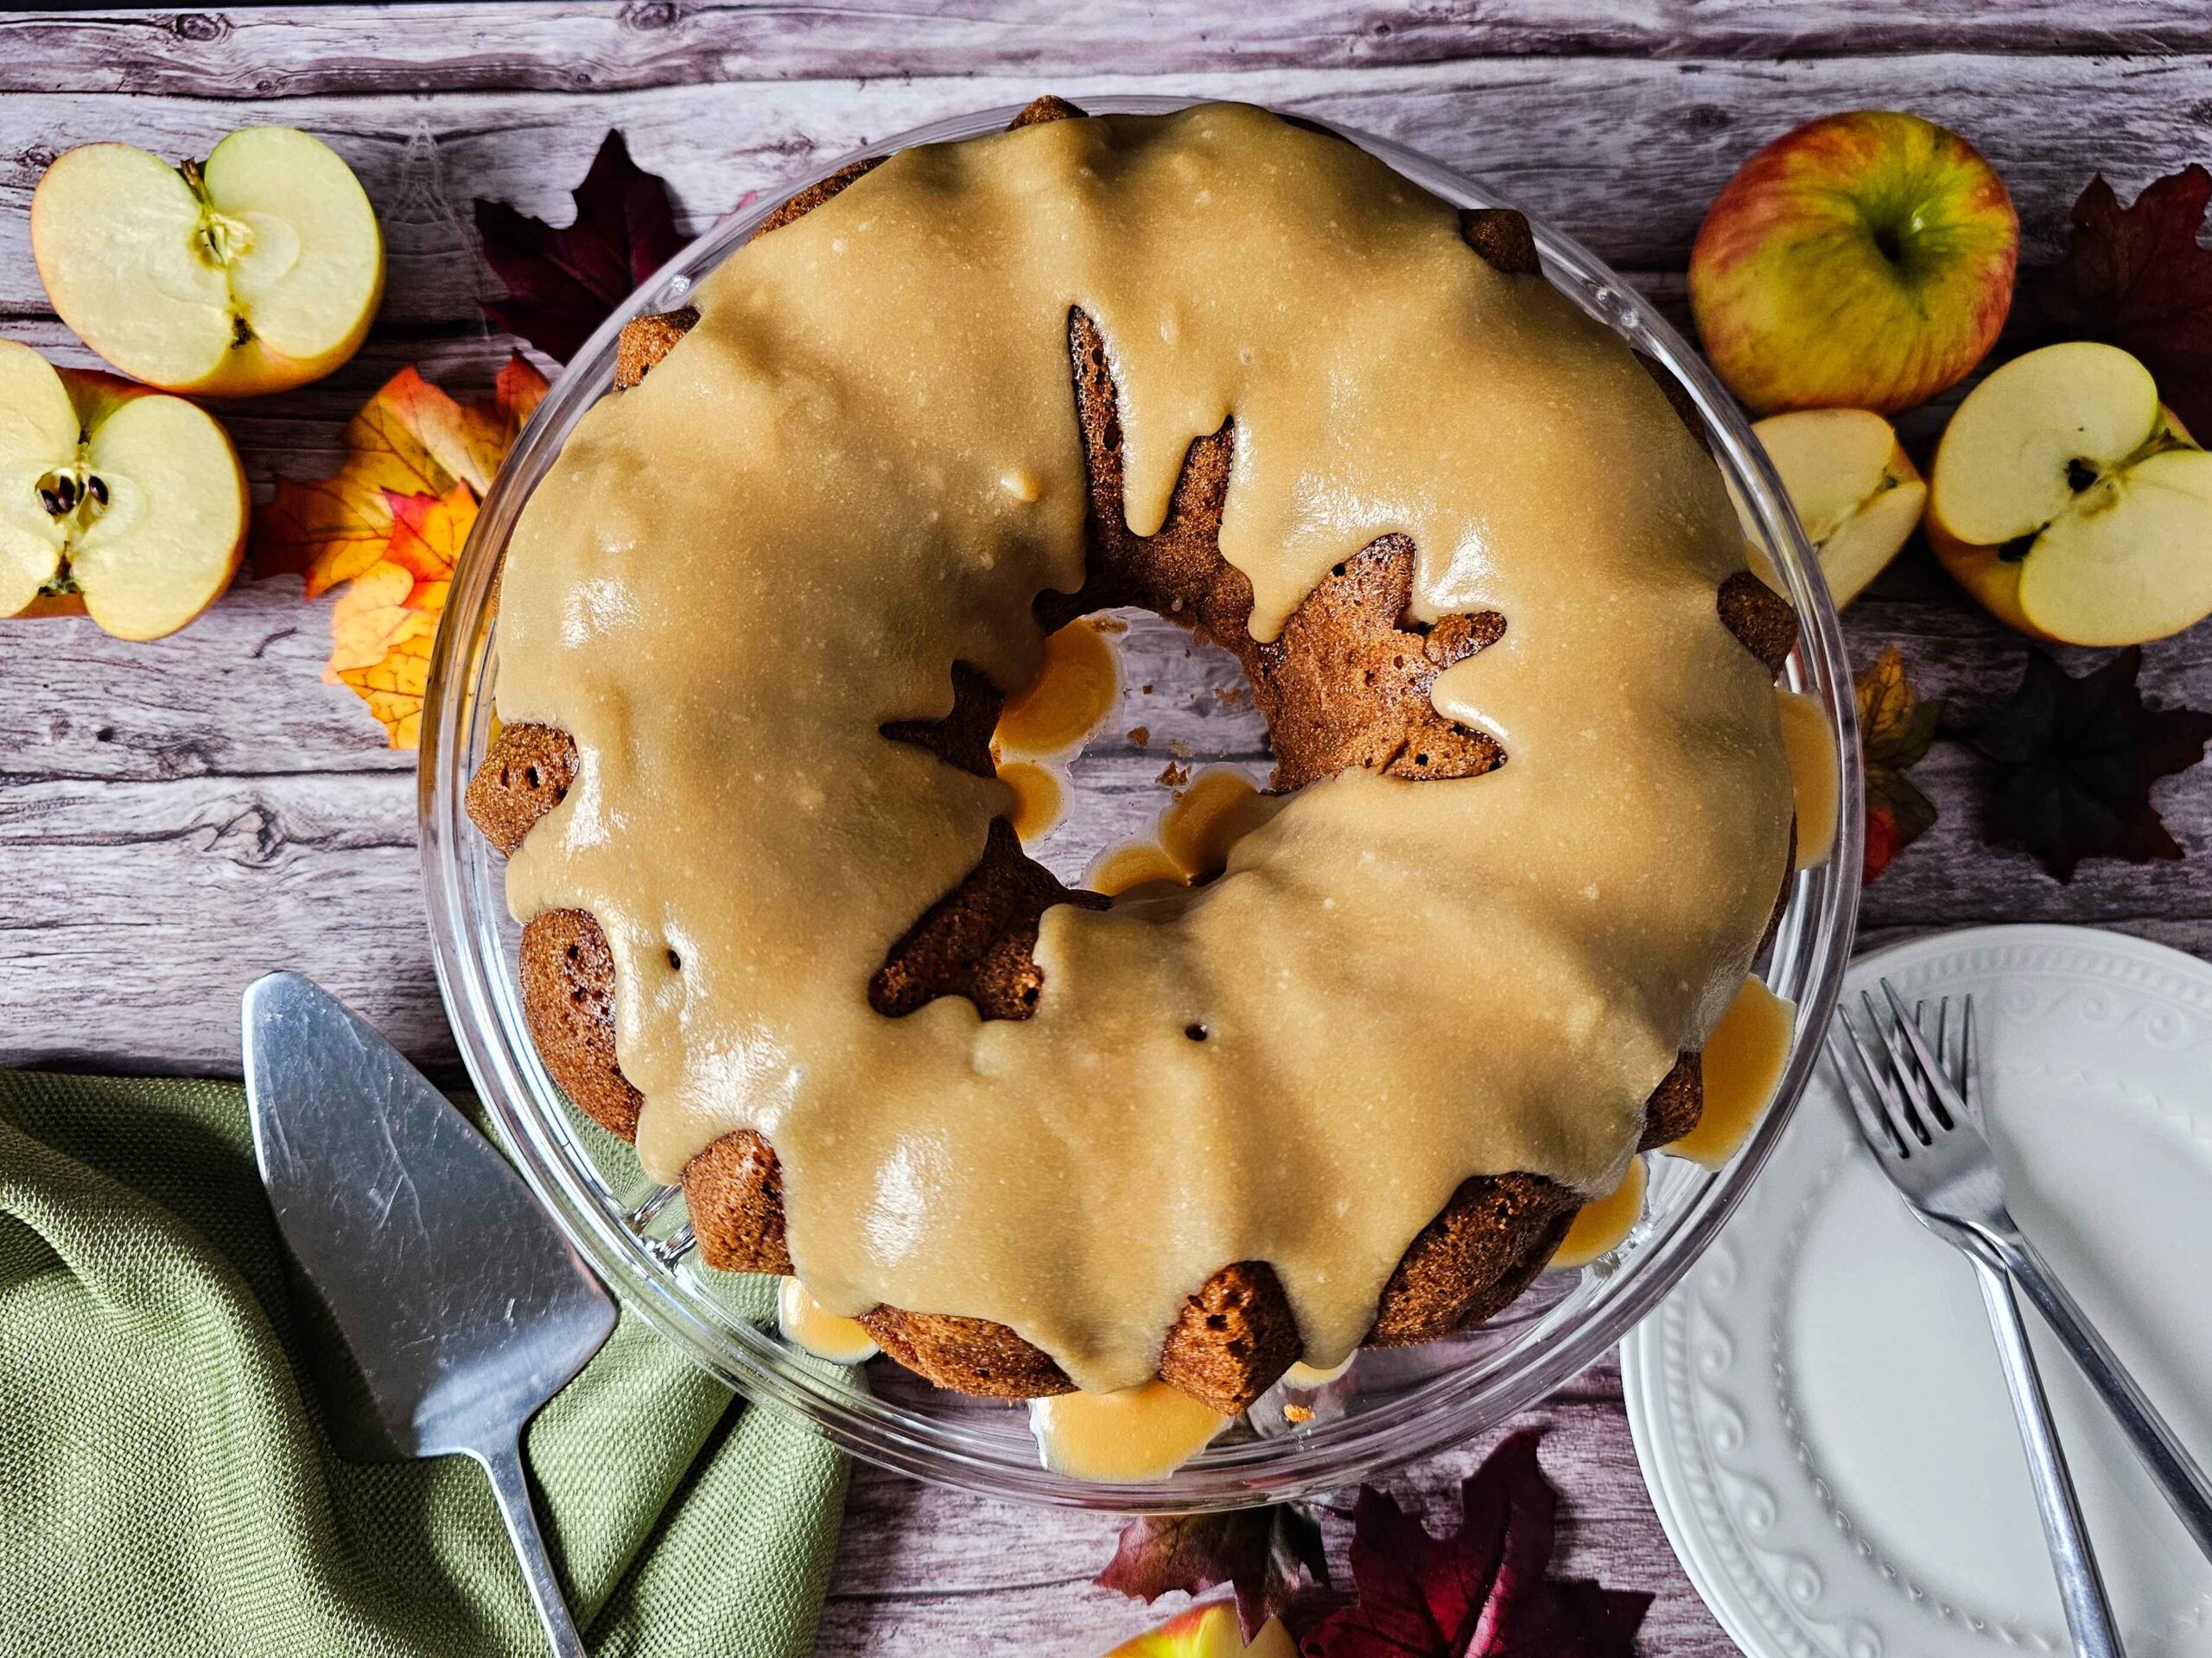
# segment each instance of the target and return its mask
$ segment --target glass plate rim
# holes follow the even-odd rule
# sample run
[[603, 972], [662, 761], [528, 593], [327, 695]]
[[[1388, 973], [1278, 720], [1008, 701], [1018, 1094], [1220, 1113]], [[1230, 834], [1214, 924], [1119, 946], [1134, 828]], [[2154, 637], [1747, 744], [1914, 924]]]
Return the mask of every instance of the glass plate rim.
[[[582, 1255], [634, 1309], [703, 1367], [748, 1397], [799, 1413], [847, 1452], [905, 1474], [995, 1496], [1113, 1512], [1187, 1512], [1279, 1500], [1351, 1483], [1479, 1432], [1543, 1398], [1602, 1356], [1678, 1280], [1740, 1200], [1783, 1130], [1817, 1061], [1816, 1033], [1831, 1018], [1855, 923], [1863, 825], [1858, 746], [1847, 657], [1818, 565], [1770, 463], [1726, 391], [1658, 312], [1579, 243], [1529, 216], [1548, 275], [1571, 297], [1677, 377], [1696, 403], [1711, 443], [1803, 624], [1785, 683], [1821, 702], [1836, 748], [1840, 816], [1828, 862], [1798, 876], [1772, 953], [1769, 985], [1799, 1005], [1798, 1028], [1775, 1103], [1738, 1156], [1716, 1174], [1667, 1159], [1675, 1210], [1623, 1268], [1586, 1267], [1578, 1288], [1537, 1318], [1473, 1378], [1461, 1372], [1427, 1380], [1389, 1407], [1301, 1432], [1217, 1446], [1161, 1483], [1096, 1484], [1047, 1471], [1004, 1435], [988, 1435], [874, 1398], [835, 1368], [791, 1351], [680, 1277], [667, 1244], [613, 1211], [527, 1034], [513, 987], [495, 972], [499, 926], [467, 880], [471, 830], [461, 801], [488, 716], [492, 596], [499, 562], [522, 505], [582, 414], [611, 386], [616, 335], [634, 314], [672, 308], [784, 199], [860, 159], [1001, 130], [1019, 106], [1008, 105], [939, 120], [844, 155], [709, 228], [630, 296], [588, 341], [535, 414], [487, 495], [457, 569], [427, 689], [417, 785], [424, 881], [437, 979], [465, 1064], [525, 1177]], [[1517, 206], [1479, 181], [1376, 135], [1323, 123], [1444, 199], [1468, 207]], [[1106, 95], [1077, 99], [1092, 114], [1160, 114], [1205, 99]]]

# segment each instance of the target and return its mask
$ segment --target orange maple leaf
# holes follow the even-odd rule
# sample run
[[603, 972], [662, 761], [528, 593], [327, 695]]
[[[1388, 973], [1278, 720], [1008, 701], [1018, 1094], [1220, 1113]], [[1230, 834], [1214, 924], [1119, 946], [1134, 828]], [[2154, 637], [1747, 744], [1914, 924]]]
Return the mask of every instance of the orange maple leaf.
[[402, 567], [382, 559], [354, 579], [340, 595], [331, 614], [332, 651], [323, 676], [325, 683], [338, 683], [346, 671], [368, 667], [382, 660], [391, 643], [406, 624], [423, 613], [409, 609], [405, 601], [415, 583], [413, 575]]
[[252, 551], [258, 574], [300, 573], [310, 600], [343, 583], [331, 615], [333, 645], [324, 679], [352, 687], [386, 729], [393, 747], [416, 746], [429, 657], [457, 561], [486, 491], [518, 433], [549, 389], [545, 378], [517, 353], [498, 373], [492, 399], [459, 402], [408, 366], [382, 386], [347, 428], [348, 458], [337, 475], [317, 480], [280, 480], [275, 499], [254, 515]]
[[321, 480], [280, 479], [272, 501], [254, 513], [251, 551], [257, 575], [301, 574], [309, 599], [365, 572], [382, 559], [394, 525], [390, 503], [394, 495], [443, 497], [461, 484], [480, 498], [522, 425], [548, 388], [543, 377], [518, 355], [499, 372], [492, 400], [461, 403], [428, 381], [410, 365], [388, 381], [350, 422], [346, 433], [348, 457], [337, 474]]
[[427, 683], [429, 658], [437, 628], [437, 618], [411, 610], [397, 632], [387, 641], [383, 656], [372, 664], [339, 670], [338, 677], [365, 700], [372, 716], [387, 727], [392, 748], [411, 748], [418, 746], [421, 715]]
[[332, 609], [333, 648], [327, 677], [348, 685], [367, 702], [372, 715], [385, 726], [395, 748], [416, 746], [429, 652], [455, 564], [477, 513], [477, 499], [467, 483], [457, 482], [442, 496], [387, 494], [392, 528], [379, 560], [354, 578]]

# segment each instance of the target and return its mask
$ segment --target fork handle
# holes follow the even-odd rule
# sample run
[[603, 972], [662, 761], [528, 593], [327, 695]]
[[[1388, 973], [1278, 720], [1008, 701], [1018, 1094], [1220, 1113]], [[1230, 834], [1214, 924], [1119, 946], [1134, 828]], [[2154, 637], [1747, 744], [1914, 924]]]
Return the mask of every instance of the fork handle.
[[2023, 1236], [1993, 1240], [2004, 1263], [2091, 1383], [2178, 1517], [2208, 1559], [2212, 1559], [2212, 1483], [2031, 1243]]
[[2010, 1280], [1994, 1265], [1969, 1252], [1981, 1289], [2014, 1410], [2069, 1632], [2079, 1658], [2122, 1658], [2123, 1653], [2106, 1592], [2085, 1529], [2069, 1472]]

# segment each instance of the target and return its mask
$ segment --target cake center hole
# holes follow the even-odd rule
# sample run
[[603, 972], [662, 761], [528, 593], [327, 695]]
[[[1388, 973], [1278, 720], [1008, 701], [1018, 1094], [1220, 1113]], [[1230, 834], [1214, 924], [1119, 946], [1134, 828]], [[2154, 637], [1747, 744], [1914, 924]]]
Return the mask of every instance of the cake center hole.
[[[1264, 721], [1255, 707], [1243, 669], [1228, 651], [1147, 611], [1128, 607], [1100, 613], [1072, 626], [1091, 626], [1118, 669], [1118, 689], [1078, 749], [1044, 762], [1058, 783], [1058, 810], [1041, 829], [1024, 835], [1024, 850], [1071, 886], [1106, 874], [1104, 861], [1160, 845], [1163, 817], [1199, 783], [1226, 770], [1239, 773], [1255, 787], [1265, 787], [1273, 768]], [[1008, 753], [1000, 757], [1001, 772], [1039, 762]], [[1008, 780], [1026, 794], [1033, 781], [1017, 777]], [[1008, 708], [1020, 714], [1019, 696]]]

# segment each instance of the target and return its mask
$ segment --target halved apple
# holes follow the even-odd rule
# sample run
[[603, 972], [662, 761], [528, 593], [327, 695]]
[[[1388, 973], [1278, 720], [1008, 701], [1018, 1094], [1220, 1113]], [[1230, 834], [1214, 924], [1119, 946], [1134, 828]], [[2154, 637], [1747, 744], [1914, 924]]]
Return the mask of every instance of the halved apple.
[[1887, 420], [1877, 414], [1861, 410], [1825, 409], [1782, 414], [1757, 422], [1752, 429], [1769, 454], [1817, 553], [1834, 603], [1839, 608], [1848, 603], [1894, 558], [1921, 518], [1928, 490]]
[[218, 597], [232, 580], [242, 555], [249, 511], [247, 484], [230, 439], [212, 416], [192, 403], [97, 372], [57, 369], [18, 341], [0, 340], [0, 617], [87, 613], [105, 631], [125, 639], [150, 639], [182, 627]]
[[1925, 524], [1932, 549], [1956, 581], [2003, 621], [2034, 636], [2084, 645], [2126, 645], [2171, 635], [2212, 614], [2212, 459], [2159, 401], [2152, 375], [2128, 353], [2096, 342], [2069, 342], [2030, 353], [1992, 373], [1958, 408], [1938, 448]]
[[384, 242], [370, 200], [347, 164], [319, 139], [293, 128], [263, 126], [230, 134], [201, 162], [173, 167], [143, 149], [111, 142], [69, 149], [44, 173], [31, 201], [31, 243], [35, 262], [56, 313], [95, 351], [124, 372], [166, 390], [214, 396], [249, 396], [292, 387], [327, 375], [357, 351], [376, 312], [384, 281]]

